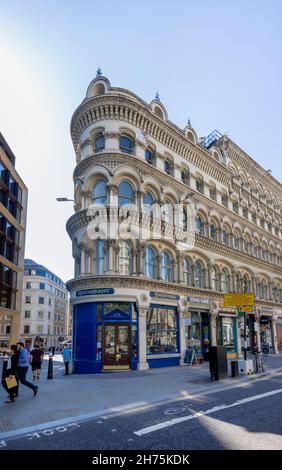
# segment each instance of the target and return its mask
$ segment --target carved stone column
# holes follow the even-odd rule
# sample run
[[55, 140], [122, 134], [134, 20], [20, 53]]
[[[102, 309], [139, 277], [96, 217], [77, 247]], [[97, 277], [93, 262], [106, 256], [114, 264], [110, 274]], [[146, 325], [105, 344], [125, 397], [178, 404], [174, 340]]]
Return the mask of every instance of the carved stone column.
[[140, 243], [138, 249], [139, 253], [138, 268], [138, 273], [139, 275], [144, 276], [145, 270], [145, 261], [146, 251], [146, 247], [145, 243]]
[[114, 271], [115, 259], [115, 255], [116, 241], [114, 240], [106, 240], [107, 252], [107, 262], [106, 271], [110, 273], [113, 273]]
[[146, 320], [147, 316], [148, 308], [139, 307], [138, 322], [138, 364], [137, 366], [138, 370], [145, 370], [149, 368], [149, 366], [147, 361], [146, 342], [147, 344], [146, 337]]
[[118, 273], [119, 271], [119, 253], [120, 249], [119, 245], [115, 244], [114, 247], [114, 258], [115, 262], [114, 269], [115, 273]]
[[132, 252], [132, 275], [138, 275], [138, 255], [139, 251], [137, 249], [133, 249]]
[[231, 276], [232, 281], [231, 284], [231, 288], [233, 293], [236, 293], [236, 271], [232, 271]]
[[112, 184], [108, 184], [107, 187], [109, 195], [108, 198], [108, 202], [111, 207], [116, 207], [118, 206], [118, 202], [117, 197], [118, 189], [116, 185]]
[[177, 254], [177, 281], [182, 284], [184, 284], [184, 265], [183, 267], [184, 259], [184, 254], [180, 251], [178, 251]]
[[85, 274], [86, 272], [86, 256], [85, 249], [82, 245], [81, 247], [81, 270], [80, 274]]
[[211, 263], [209, 263], [208, 266], [208, 288], [211, 289], [212, 289], [212, 270], [214, 265]]
[[158, 253], [156, 256], [156, 261], [157, 269], [156, 278], [159, 280], [161, 280], [161, 255]]

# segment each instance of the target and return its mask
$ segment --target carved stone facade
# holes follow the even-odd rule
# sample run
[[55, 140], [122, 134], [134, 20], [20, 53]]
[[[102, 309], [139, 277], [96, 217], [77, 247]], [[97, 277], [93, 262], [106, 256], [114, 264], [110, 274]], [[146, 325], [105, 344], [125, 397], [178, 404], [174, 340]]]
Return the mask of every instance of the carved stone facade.
[[[273, 352], [278, 352], [279, 340], [276, 330], [276, 319], [282, 317], [282, 205], [282, 188], [279, 182], [261, 167], [230, 139], [216, 132], [201, 140], [190, 125], [181, 129], [168, 120], [168, 112], [157, 98], [148, 104], [128, 90], [112, 87], [106, 77], [98, 76], [89, 85], [85, 99], [74, 113], [71, 123], [71, 132], [77, 163], [74, 172], [75, 214], [67, 221], [67, 230], [72, 241], [75, 264], [75, 277], [67, 283], [75, 316], [75, 306], [112, 302], [129, 302], [137, 307], [138, 355], [136, 368], [156, 367], [156, 358], [177, 358], [182, 363], [186, 347], [192, 344], [193, 314], [198, 312], [203, 335], [205, 330], [205, 318], [209, 318], [209, 331], [204, 339], [205, 344], [229, 343], [226, 334], [237, 339], [230, 357], [241, 356], [240, 321], [234, 309], [224, 309], [223, 304], [223, 293], [255, 292], [257, 317], [250, 313], [250, 349], [255, 335], [254, 323], [260, 324], [260, 317], [268, 317], [268, 339]], [[152, 306], [175, 309], [178, 323], [177, 345], [169, 351], [169, 346], [154, 356], [154, 348], [147, 348], [153, 334], [146, 332], [146, 322], [140, 312], [146, 312], [147, 320], [152, 313]], [[179, 247], [180, 232], [176, 219], [176, 206], [184, 201], [184, 211], [187, 203], [195, 207], [196, 230], [194, 247], [185, 250]], [[102, 346], [93, 362], [105, 357], [104, 340], [96, 341]], [[115, 223], [123, 226], [123, 231], [111, 232]], [[234, 318], [234, 330], [231, 334], [228, 324], [230, 318]], [[157, 210], [146, 210], [148, 202]], [[109, 298], [107, 290], [115, 289]], [[97, 296], [97, 288], [102, 294]]]

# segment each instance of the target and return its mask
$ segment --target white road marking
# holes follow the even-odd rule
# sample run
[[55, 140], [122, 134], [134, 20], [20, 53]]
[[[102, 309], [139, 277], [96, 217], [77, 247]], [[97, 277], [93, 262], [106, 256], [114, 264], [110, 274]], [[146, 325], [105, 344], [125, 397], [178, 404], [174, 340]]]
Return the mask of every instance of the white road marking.
[[192, 415], [187, 416], [173, 419], [168, 421], [162, 422], [155, 425], [144, 428], [134, 432], [135, 435], [140, 436], [162, 429], [187, 421], [201, 417], [201, 416], [211, 414], [219, 411], [220, 410], [227, 409], [232, 407], [239, 406], [246, 403], [257, 400], [277, 394], [282, 393], [282, 389], [278, 389], [276, 390], [257, 395], [245, 398], [237, 401], [229, 405], [223, 405], [217, 406], [205, 411], [200, 411]]

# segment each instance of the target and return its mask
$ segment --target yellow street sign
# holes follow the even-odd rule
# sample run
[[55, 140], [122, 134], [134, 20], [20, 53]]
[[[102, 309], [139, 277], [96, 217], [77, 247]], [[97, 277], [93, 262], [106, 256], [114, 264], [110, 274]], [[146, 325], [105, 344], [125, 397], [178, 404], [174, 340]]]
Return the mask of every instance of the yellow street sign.
[[254, 311], [253, 307], [247, 306], [241, 306], [239, 310], [241, 311], [239, 312], [251, 313], [255, 312]]
[[238, 307], [249, 306], [253, 306], [255, 302], [255, 297], [254, 293], [246, 293], [242, 294], [224, 294], [224, 306], [227, 307], [234, 306], [240, 308]]

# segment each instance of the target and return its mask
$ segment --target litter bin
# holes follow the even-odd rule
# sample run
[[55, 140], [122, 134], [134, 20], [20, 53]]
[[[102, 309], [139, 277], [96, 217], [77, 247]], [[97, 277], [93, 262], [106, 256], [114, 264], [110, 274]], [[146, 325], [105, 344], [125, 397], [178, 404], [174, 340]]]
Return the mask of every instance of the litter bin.
[[238, 363], [238, 361], [231, 361], [231, 376], [234, 377], [238, 376], [239, 372]]

